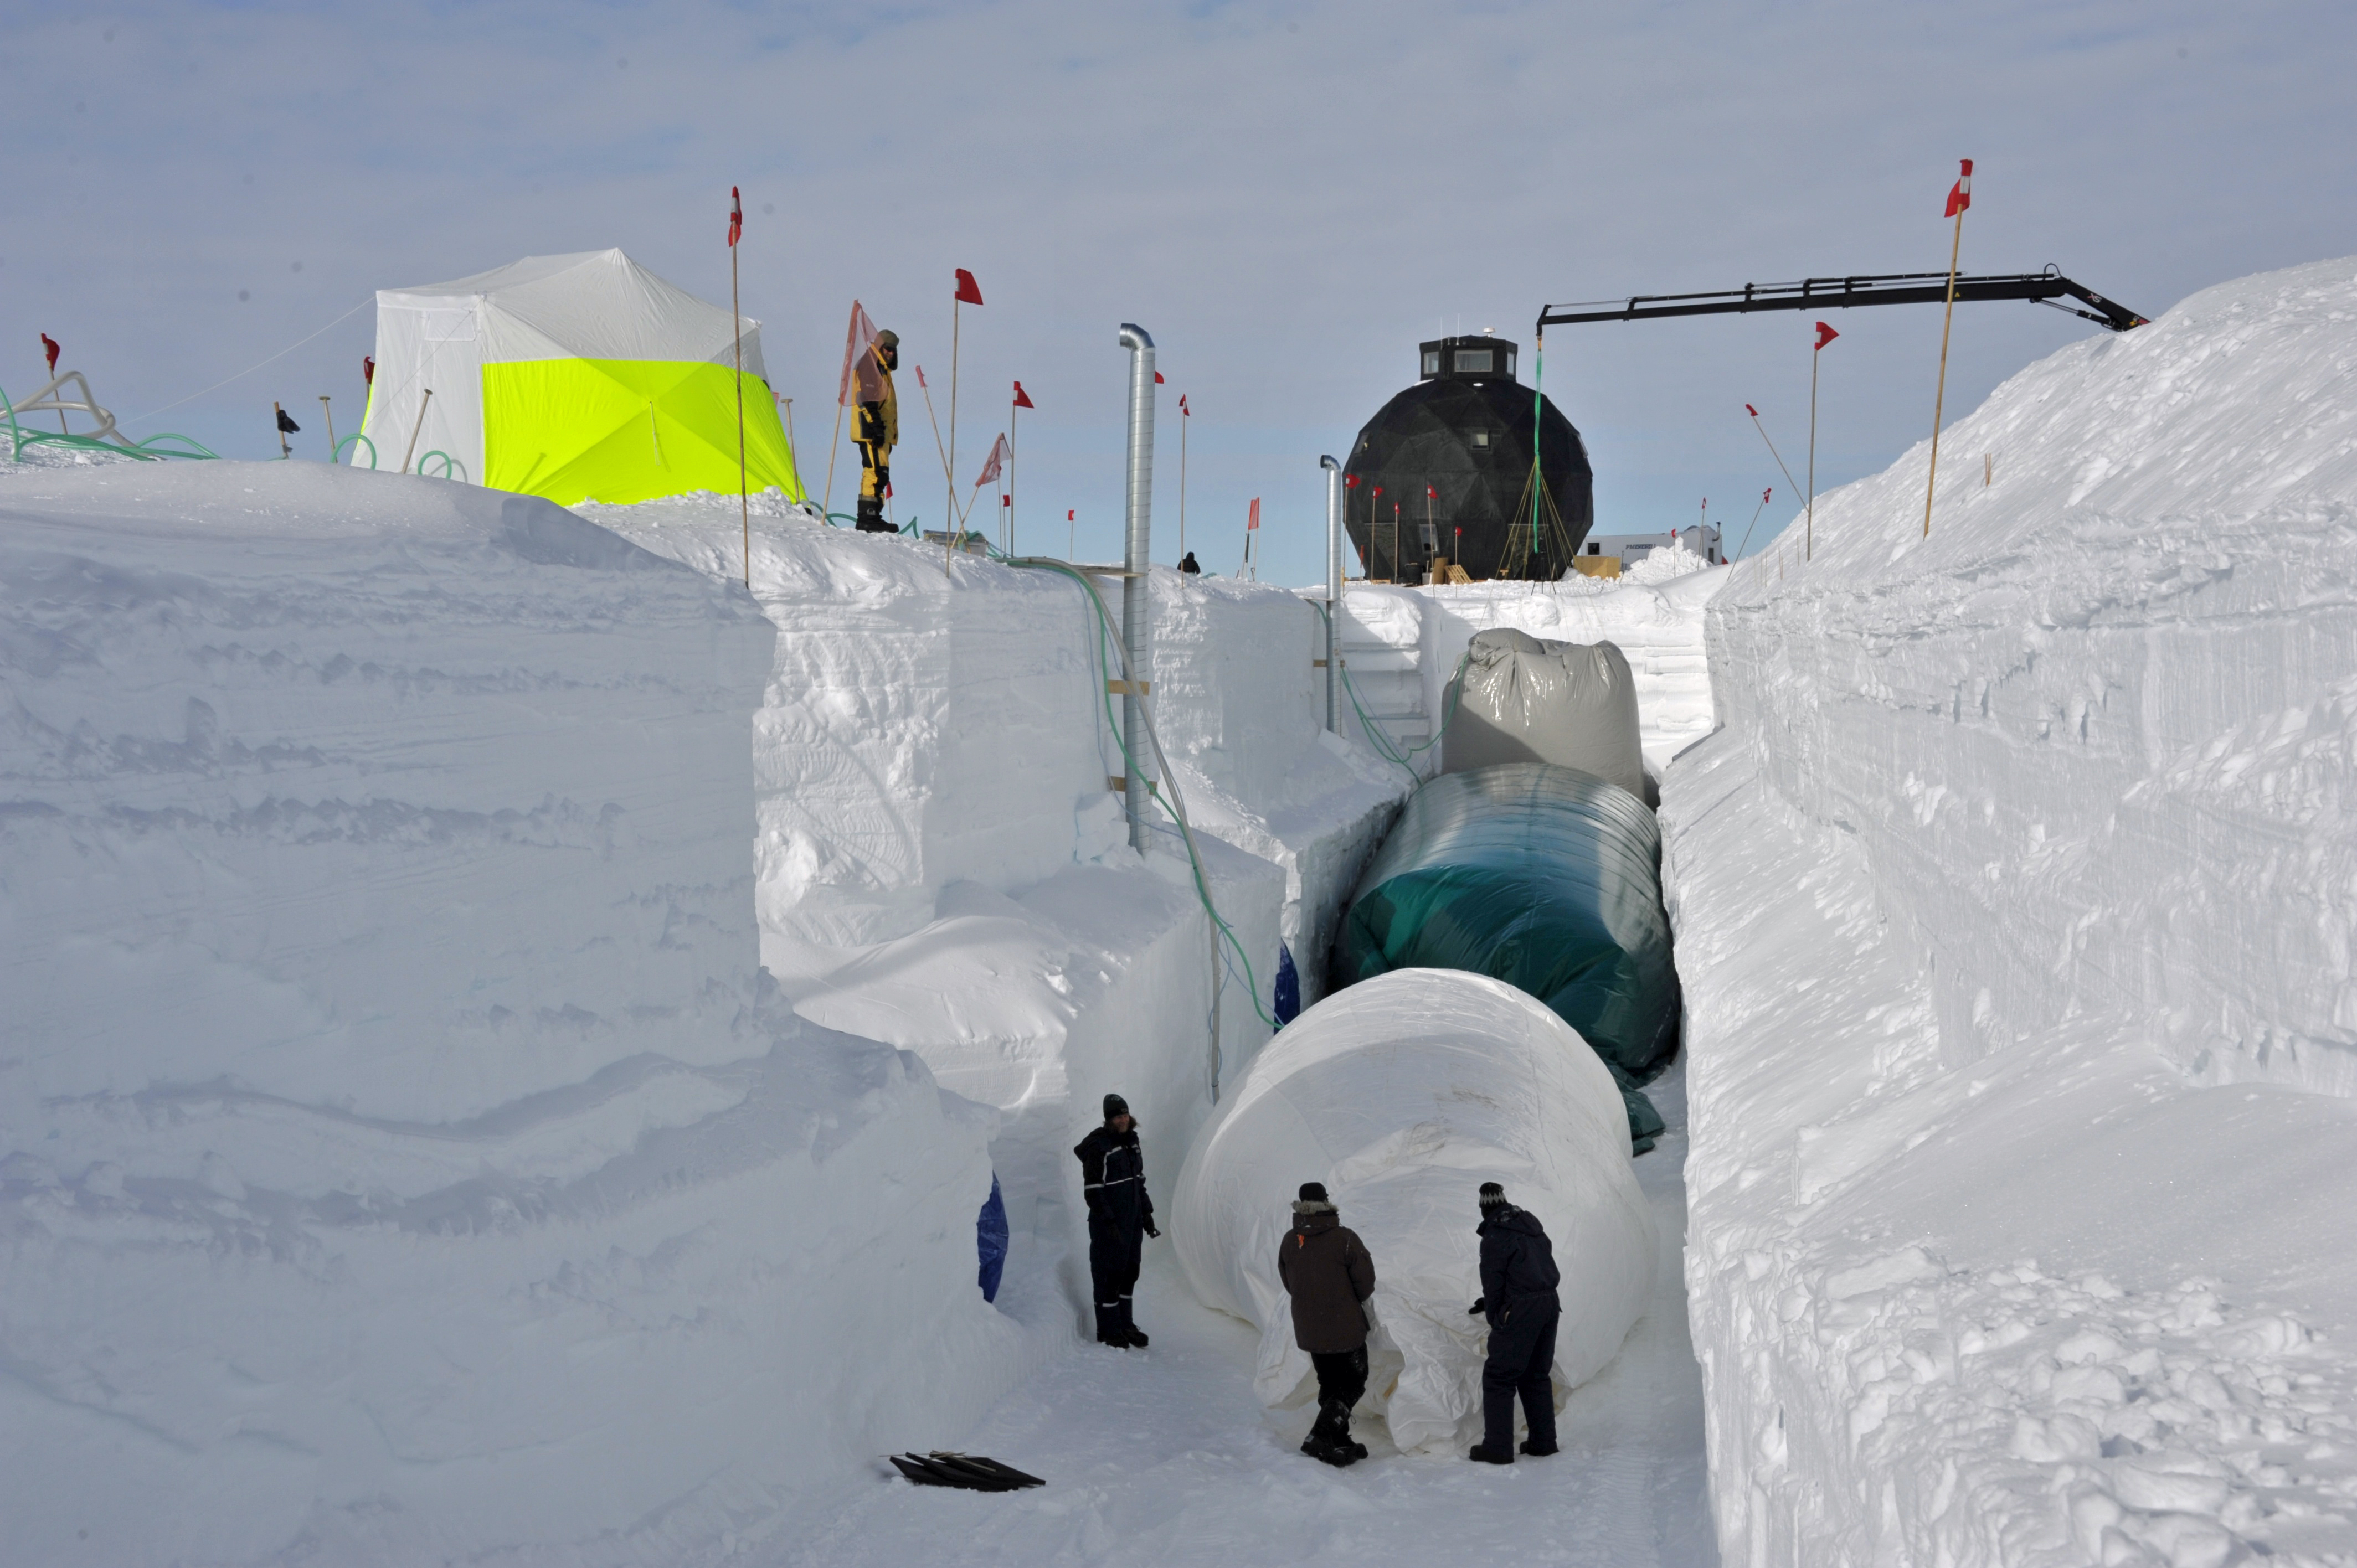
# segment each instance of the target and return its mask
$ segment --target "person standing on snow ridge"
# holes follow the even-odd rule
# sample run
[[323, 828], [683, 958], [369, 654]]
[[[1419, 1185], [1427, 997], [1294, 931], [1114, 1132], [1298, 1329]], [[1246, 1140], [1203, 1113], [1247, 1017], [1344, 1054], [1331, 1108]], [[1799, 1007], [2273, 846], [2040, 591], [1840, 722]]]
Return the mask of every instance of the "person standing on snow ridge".
[[1179, 572], [1186, 575], [1200, 575], [1200, 567], [1192, 551], [1185, 553], [1178, 566]]
[[[877, 334], [872, 351], [877, 367], [874, 381], [880, 382], [880, 398], [858, 402], [855, 442], [862, 456], [862, 479], [856, 518], [857, 531], [875, 532], [897, 532], [884, 518], [884, 502], [889, 491], [889, 461], [898, 439], [897, 400], [891, 372], [897, 370], [898, 334], [888, 329]], [[863, 391], [870, 379], [863, 376]]]
[[1103, 1101], [1104, 1122], [1073, 1148], [1082, 1166], [1089, 1219], [1090, 1257], [1097, 1342], [1119, 1348], [1146, 1348], [1149, 1337], [1134, 1325], [1132, 1295], [1139, 1273], [1143, 1237], [1159, 1237], [1145, 1180], [1141, 1146], [1135, 1122], [1121, 1094], [1107, 1093]]
[[1561, 1309], [1551, 1245], [1537, 1218], [1507, 1203], [1501, 1185], [1485, 1182], [1480, 1187], [1480, 1269], [1483, 1295], [1469, 1311], [1486, 1315], [1491, 1330], [1483, 1375], [1484, 1439], [1468, 1456], [1478, 1463], [1512, 1464], [1513, 1402], [1519, 1394], [1529, 1431], [1520, 1453], [1537, 1458], [1557, 1453], [1551, 1369]]
[[1318, 1384], [1318, 1418], [1300, 1448], [1303, 1453], [1339, 1468], [1368, 1456], [1367, 1448], [1350, 1438], [1351, 1412], [1366, 1388], [1369, 1373], [1367, 1303], [1375, 1285], [1372, 1259], [1358, 1235], [1340, 1224], [1339, 1213], [1321, 1183], [1304, 1183], [1293, 1208], [1297, 1222], [1281, 1241], [1277, 1271], [1289, 1295], [1297, 1345], [1310, 1355]]

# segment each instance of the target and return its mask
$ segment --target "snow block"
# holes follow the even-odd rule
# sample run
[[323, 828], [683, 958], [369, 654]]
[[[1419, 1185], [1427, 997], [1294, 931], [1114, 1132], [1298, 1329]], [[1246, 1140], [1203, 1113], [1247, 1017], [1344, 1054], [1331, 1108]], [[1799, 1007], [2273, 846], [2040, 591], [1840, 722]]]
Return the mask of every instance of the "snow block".
[[311, 464], [216, 464], [10, 473], [0, 496], [0, 1502], [12, 1559], [111, 1563], [447, 1560], [605, 1543], [615, 1557], [677, 1558], [887, 1446], [927, 1444], [996, 1395], [1015, 1335], [975, 1291], [974, 1215], [989, 1189], [989, 1113], [941, 1092], [918, 1058], [796, 1020], [759, 974], [749, 733], [773, 635], [749, 597], [536, 499]]
[[1484, 1326], [1466, 1309], [1479, 1295], [1478, 1187], [1493, 1179], [1546, 1226], [1562, 1275], [1563, 1316], [1554, 1369], [1558, 1402], [1612, 1359], [1648, 1297], [1654, 1261], [1653, 1224], [1631, 1169], [1622, 1099], [1609, 1071], [1572, 1028], [1528, 995], [1485, 977], [1436, 969], [1380, 975], [1318, 1004], [1268, 1044], [1187, 1155], [1169, 1230], [1196, 1294], [1263, 1330], [1256, 1389], [1269, 1405], [1295, 1405], [1315, 1396], [1310, 1359], [1297, 1348], [1275, 1260], [1299, 1184], [1318, 1179], [1372, 1252], [1377, 1273], [1367, 1410], [1381, 1413], [1403, 1450], [1469, 1440], [1479, 1427]]
[[1814, 560], [1739, 564], [1709, 609], [1709, 658], [1725, 729], [1680, 760], [1663, 783], [1665, 875], [1686, 997], [1692, 1126], [1689, 1294], [1708, 1402], [1712, 1487], [1722, 1557], [1752, 1564], [2330, 1562], [2357, 1556], [2356, 1357], [2327, 1328], [2357, 1323], [2357, 1058], [2350, 934], [2357, 920], [2357, 601], [2348, 584], [2357, 519], [2357, 260], [2337, 260], [2214, 286], [2126, 335], [2096, 334], [2021, 371], [1946, 432], [1929, 539], [1922, 532], [1928, 450], [1816, 501]]

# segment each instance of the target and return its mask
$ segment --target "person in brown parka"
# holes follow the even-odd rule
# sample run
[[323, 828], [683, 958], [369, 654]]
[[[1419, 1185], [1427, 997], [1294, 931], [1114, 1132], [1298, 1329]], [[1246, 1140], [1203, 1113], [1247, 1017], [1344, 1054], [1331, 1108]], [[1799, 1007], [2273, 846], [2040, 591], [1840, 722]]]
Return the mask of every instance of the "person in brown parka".
[[1350, 1414], [1367, 1385], [1369, 1321], [1365, 1305], [1375, 1286], [1372, 1259], [1358, 1235], [1340, 1224], [1339, 1214], [1321, 1183], [1304, 1183], [1293, 1207], [1297, 1222], [1281, 1241], [1277, 1271], [1289, 1294], [1297, 1344], [1311, 1357], [1318, 1385], [1319, 1416], [1301, 1447], [1305, 1455], [1340, 1467], [1368, 1456], [1368, 1449], [1350, 1438]]

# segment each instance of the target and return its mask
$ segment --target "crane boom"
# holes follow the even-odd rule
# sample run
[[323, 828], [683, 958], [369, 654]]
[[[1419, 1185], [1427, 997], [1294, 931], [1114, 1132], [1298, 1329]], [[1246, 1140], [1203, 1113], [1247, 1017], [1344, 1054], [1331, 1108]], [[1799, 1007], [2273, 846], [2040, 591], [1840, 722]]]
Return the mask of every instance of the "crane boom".
[[[1949, 274], [1934, 273], [1804, 279], [1796, 283], [1744, 285], [1741, 289], [1544, 306], [1537, 321], [1539, 331], [1555, 325], [1779, 310], [1834, 309], [1863, 306], [1943, 303], [1949, 297]], [[1956, 277], [1953, 296], [1958, 302], [2016, 299], [2048, 305], [2121, 333], [2146, 323], [2147, 319], [2050, 268], [2037, 274]], [[2091, 309], [2060, 303], [2075, 299]]]

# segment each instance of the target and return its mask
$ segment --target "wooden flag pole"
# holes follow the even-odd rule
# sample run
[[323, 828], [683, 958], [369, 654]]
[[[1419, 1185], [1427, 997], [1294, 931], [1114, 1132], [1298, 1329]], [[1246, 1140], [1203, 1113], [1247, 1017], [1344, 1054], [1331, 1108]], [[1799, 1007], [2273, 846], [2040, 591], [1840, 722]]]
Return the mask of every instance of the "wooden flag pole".
[[737, 242], [741, 228], [741, 206], [737, 188], [732, 188], [732, 218], [728, 239], [732, 280], [732, 314], [735, 323], [735, 365], [737, 417], [740, 473], [740, 521], [742, 526], [744, 581], [749, 591], [749, 504], [745, 432], [741, 309], [738, 284]]
[[948, 481], [945, 493], [945, 504], [949, 513], [944, 521], [944, 575], [950, 574], [952, 551], [955, 548], [957, 535], [962, 532], [962, 520], [955, 502], [953, 472], [958, 402], [961, 317], [962, 301], [953, 285], [952, 393], [948, 447], [945, 456]]
[[[1945, 365], [1947, 361], [1960, 248], [1962, 218], [1969, 204], [1968, 187], [1963, 199], [1955, 204], [1955, 220], [1946, 301], [1937, 391], [1935, 394], [1935, 418], [1930, 461], [1922, 537], [1928, 539], [1936, 482], [1937, 456], [1943, 410]], [[1969, 180], [1970, 161], [1965, 159], [1963, 180]]]
[[1003, 548], [1007, 554], [1013, 554], [1015, 471], [1017, 464], [1016, 442], [1017, 416], [1020, 404], [1010, 399], [1009, 446], [1006, 487], [1006, 503], [1004, 509]]
[[329, 396], [320, 395], [318, 399], [323, 404], [323, 416], [326, 422], [328, 437], [330, 443], [331, 453], [330, 461], [334, 461], [334, 452], [336, 444], [332, 420], [332, 415]]
[[274, 428], [282, 446], [282, 459], [291, 457], [291, 447], [285, 439], [285, 416], [283, 409], [277, 402], [274, 401]]
[[1822, 346], [1813, 350], [1809, 453], [1807, 462], [1808, 479], [1804, 534], [1808, 553], [1813, 559], [1813, 456], [1817, 435], [1818, 368], [1823, 349]]
[[1188, 427], [1190, 422], [1182, 407], [1181, 434], [1181, 464], [1178, 521], [1179, 560], [1183, 562], [1186, 554], [1185, 533], [1188, 460]]
[[839, 388], [834, 434], [831, 437], [827, 477], [822, 502], [823, 521], [832, 525], [831, 499], [832, 485], [840, 441], [840, 429], [843, 419], [843, 405], [842, 392]]

